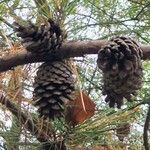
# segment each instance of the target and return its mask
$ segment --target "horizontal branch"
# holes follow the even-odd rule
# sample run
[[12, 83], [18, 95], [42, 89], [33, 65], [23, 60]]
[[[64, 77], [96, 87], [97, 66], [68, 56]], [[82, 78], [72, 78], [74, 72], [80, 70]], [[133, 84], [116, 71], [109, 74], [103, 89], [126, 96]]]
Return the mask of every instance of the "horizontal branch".
[[[40, 62], [47, 61], [51, 61], [65, 58], [76, 57], [82, 57], [87, 54], [97, 54], [100, 48], [108, 42], [105, 40], [90, 40], [88, 41], [72, 41], [64, 43], [60, 49], [59, 50], [49, 54], [41, 56], [41, 55], [34, 54], [24, 51], [23, 51], [20, 53], [8, 56], [6, 56], [0, 59], [0, 72], [3, 72], [12, 69], [17, 66], [20, 65], [24, 65], [24, 64]], [[150, 45], [146, 45], [148, 46], [141, 46], [142, 50], [143, 50], [144, 54], [143, 60], [150, 59]]]

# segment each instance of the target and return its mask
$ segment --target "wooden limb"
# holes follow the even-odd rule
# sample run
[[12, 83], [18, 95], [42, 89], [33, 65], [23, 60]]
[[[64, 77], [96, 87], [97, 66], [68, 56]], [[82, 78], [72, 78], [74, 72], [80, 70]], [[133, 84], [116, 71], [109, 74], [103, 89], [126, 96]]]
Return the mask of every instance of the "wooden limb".
[[16, 115], [16, 117], [33, 136], [36, 136], [37, 140], [42, 143], [43, 142], [48, 142], [50, 138], [51, 130], [51, 129], [44, 126], [48, 124], [47, 123], [43, 123], [44, 127], [38, 126], [38, 121], [37, 119], [33, 119], [33, 120], [19, 109], [19, 105], [18, 108], [16, 104], [12, 102], [8, 99], [2, 94], [0, 92], [0, 103], [6, 107], [15, 117]]
[[[83, 57], [84, 55], [91, 54], [97, 54], [100, 48], [108, 42], [105, 40], [90, 40], [88, 41], [72, 41], [64, 43], [61, 48], [57, 51], [42, 56], [37, 54], [37, 55], [24, 51], [20, 53], [12, 55], [10, 55], [0, 58], [0, 72], [4, 72], [5, 71], [10, 70], [17, 66], [26, 64], [31, 63], [41, 62], [46, 61], [51, 61], [65, 58], [76, 57]], [[143, 60], [150, 59], [150, 45], [146, 45], [148, 46], [141, 46], [142, 50], [143, 50], [144, 54]]]
[[150, 122], [150, 104], [149, 106], [146, 118], [144, 126], [143, 138], [145, 150], [150, 150], [150, 146], [148, 140], [149, 142], [148, 133]]

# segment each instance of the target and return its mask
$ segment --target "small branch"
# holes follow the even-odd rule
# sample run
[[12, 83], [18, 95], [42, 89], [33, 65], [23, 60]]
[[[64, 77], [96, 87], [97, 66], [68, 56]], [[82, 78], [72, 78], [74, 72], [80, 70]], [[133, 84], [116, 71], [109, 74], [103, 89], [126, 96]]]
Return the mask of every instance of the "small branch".
[[0, 21], [1, 21], [7, 25], [11, 28], [14, 28], [14, 26], [8, 22], [3, 18], [0, 16]]
[[27, 124], [28, 130], [30, 130], [32, 132], [37, 131], [37, 129], [35, 125], [34, 125], [30, 119], [28, 119], [28, 118], [24, 113], [20, 112], [20, 111], [14, 103], [7, 99], [4, 95], [0, 94], [0, 103], [5, 106], [6, 106], [7, 109], [20, 120], [21, 120], [21, 123], [27, 123], [28, 125]]
[[149, 2], [145, 4], [142, 8], [137, 14], [135, 17], [137, 19], [139, 19], [139, 16], [143, 13], [145, 8], [148, 8], [149, 10], [150, 3]]
[[[37, 55], [30, 53], [26, 51], [23, 51], [17, 54], [5, 56], [5, 57], [0, 58], [0, 72], [3, 72], [12, 69], [17, 66], [20, 65], [24, 65], [24, 64], [40, 62], [58, 60], [56, 59], [61, 59], [73, 57], [82, 57], [87, 54], [97, 54], [100, 48], [108, 42], [105, 40], [90, 40], [88, 41], [75, 41], [65, 42], [59, 50], [52, 53], [47, 54], [42, 56], [37, 54]], [[146, 45], [148, 46], [141, 46], [142, 50], [143, 50], [144, 54], [143, 60], [150, 59], [150, 45]]]
[[88, 89], [88, 93], [87, 91], [88, 95], [90, 94], [92, 89], [91, 88], [91, 84], [94, 82], [92, 82], [95, 76], [96, 72], [98, 68], [96, 67], [93, 72], [91, 78], [89, 82]]
[[19, 109], [19, 105], [18, 108], [16, 104], [12, 102], [8, 99], [2, 94], [0, 92], [0, 103], [6, 107], [14, 116], [16, 116], [19, 121], [21, 121], [21, 122], [28, 131], [30, 131], [30, 133], [34, 136], [36, 136], [37, 140], [42, 143], [43, 142], [48, 142], [50, 137], [50, 135], [52, 132], [50, 128], [49, 128], [45, 126], [48, 124], [43, 122], [43, 127], [42, 127], [38, 125], [38, 121], [37, 119], [33, 119], [33, 120]]
[[148, 104], [144, 101], [142, 101], [129, 108], [127, 109], [130, 110], [131, 110], [141, 105], [146, 104]]
[[143, 138], [145, 150], [150, 150], [150, 146], [148, 142], [149, 138], [148, 140], [148, 133], [150, 121], [150, 104], [149, 106], [146, 118], [144, 126]]

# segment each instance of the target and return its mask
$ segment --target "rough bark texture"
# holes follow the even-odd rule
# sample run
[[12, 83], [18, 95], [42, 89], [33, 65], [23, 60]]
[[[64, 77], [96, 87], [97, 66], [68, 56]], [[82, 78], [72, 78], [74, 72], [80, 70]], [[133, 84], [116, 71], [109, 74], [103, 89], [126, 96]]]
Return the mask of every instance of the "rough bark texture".
[[[12, 69], [17, 66], [19, 65], [23, 65], [25, 64], [38, 62], [49, 61], [58, 60], [58, 59], [74, 57], [82, 57], [87, 54], [97, 54], [99, 50], [103, 45], [107, 43], [107, 41], [105, 40], [92, 40], [88, 41], [72, 41], [64, 43], [59, 51], [56, 51], [54, 52], [43, 56], [30, 53], [26, 51], [24, 51], [20, 53], [3, 57], [4, 58], [0, 58], [0, 72], [3, 72]], [[150, 45], [146, 45], [148, 46], [141, 46], [142, 49], [144, 53], [143, 61], [144, 60], [150, 59]]]

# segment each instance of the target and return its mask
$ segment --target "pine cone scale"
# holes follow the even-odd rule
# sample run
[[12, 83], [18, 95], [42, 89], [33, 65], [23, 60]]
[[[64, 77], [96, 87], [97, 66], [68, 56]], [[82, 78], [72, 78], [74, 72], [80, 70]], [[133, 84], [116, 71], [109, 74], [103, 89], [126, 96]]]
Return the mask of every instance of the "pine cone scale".
[[46, 119], [47, 117], [52, 119], [55, 117], [59, 117], [63, 116], [63, 112], [64, 112], [66, 106], [65, 106], [69, 101], [74, 99], [74, 96], [73, 98], [75, 88], [74, 85], [75, 79], [73, 78], [73, 74], [72, 72], [64, 61], [58, 61], [54, 62], [49, 62], [42, 64], [39, 68], [37, 72], [37, 76], [35, 77], [34, 92], [34, 96], [33, 101], [34, 99], [35, 103], [34, 105], [39, 107], [38, 111], [40, 114], [40, 116], [44, 116]]

